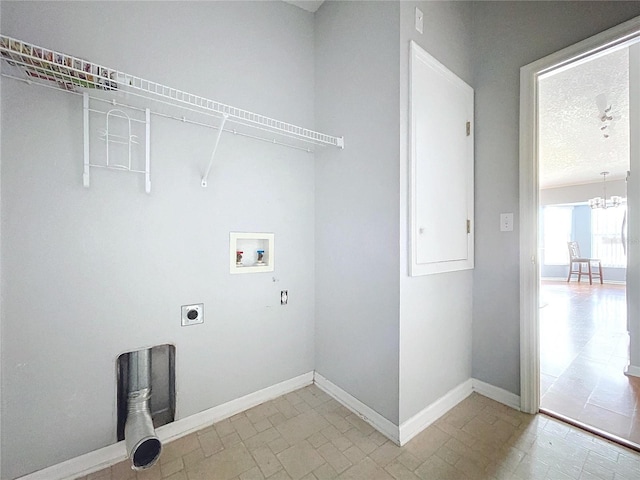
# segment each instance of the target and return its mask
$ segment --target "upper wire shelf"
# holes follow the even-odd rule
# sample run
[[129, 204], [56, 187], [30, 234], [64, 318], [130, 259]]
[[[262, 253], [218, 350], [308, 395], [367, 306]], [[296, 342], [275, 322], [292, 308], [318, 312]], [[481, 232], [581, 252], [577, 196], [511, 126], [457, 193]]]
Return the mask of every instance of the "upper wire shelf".
[[163, 103], [225, 118], [230, 122], [249, 126], [319, 145], [332, 146], [344, 148], [344, 139], [304, 128], [173, 88], [88, 61], [6, 36], [0, 34], [0, 52], [4, 61], [3, 74], [26, 81], [77, 93], [82, 89], [86, 91], [121, 91], [158, 101]]

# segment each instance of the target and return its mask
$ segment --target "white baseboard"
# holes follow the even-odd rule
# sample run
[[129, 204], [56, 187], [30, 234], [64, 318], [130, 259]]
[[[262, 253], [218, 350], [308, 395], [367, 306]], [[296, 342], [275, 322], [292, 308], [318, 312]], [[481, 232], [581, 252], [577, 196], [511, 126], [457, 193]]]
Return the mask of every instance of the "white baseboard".
[[433, 423], [439, 418], [467, 397], [473, 392], [472, 385], [472, 380], [469, 379], [455, 387], [437, 400], [409, 419], [401, 424], [399, 428], [399, 434], [400, 446], [405, 444]]
[[520, 409], [520, 396], [517, 395], [500, 388], [476, 379], [472, 379], [473, 391], [478, 393], [493, 400], [503, 404], [519, 411]]
[[109, 467], [127, 458], [125, 443], [126, 442], [122, 441], [88, 453], [18, 478], [17, 480], [68, 480], [77, 478]]
[[[265, 402], [313, 383], [313, 371], [301, 375], [204, 411], [170, 423], [156, 429], [156, 433], [161, 441], [165, 443], [197, 431], [210, 425]], [[88, 453], [19, 478], [18, 480], [69, 480], [95, 472], [127, 459], [125, 442], [122, 441]]]
[[397, 444], [399, 444], [399, 434], [398, 427], [390, 421], [324, 377], [320, 374], [316, 372], [314, 376], [316, 385], [347, 408], [355, 413], [381, 433]]
[[399, 427], [321, 375], [316, 372], [314, 376], [316, 385], [346, 407], [361, 417], [379, 431], [397, 444], [404, 445], [455, 406], [475, 391], [484, 396], [520, 411], [520, 397], [505, 390], [475, 379], [468, 379], [451, 390], [408, 420], [402, 423]]
[[629, 376], [640, 377], [640, 366], [628, 365], [625, 370], [625, 375]]

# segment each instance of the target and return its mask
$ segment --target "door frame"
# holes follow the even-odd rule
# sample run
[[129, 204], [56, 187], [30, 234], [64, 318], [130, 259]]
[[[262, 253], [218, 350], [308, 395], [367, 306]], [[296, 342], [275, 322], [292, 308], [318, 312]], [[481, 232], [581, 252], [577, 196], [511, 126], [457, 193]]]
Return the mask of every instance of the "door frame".
[[538, 132], [538, 78], [547, 73], [567, 68], [598, 54], [602, 54], [607, 50], [617, 47], [622, 48], [640, 40], [640, 16], [635, 18], [522, 67], [520, 71], [520, 118], [519, 165], [520, 260], [520, 398], [522, 411], [533, 414], [538, 412], [540, 404], [540, 350], [539, 327], [539, 268], [538, 247], [539, 223]]

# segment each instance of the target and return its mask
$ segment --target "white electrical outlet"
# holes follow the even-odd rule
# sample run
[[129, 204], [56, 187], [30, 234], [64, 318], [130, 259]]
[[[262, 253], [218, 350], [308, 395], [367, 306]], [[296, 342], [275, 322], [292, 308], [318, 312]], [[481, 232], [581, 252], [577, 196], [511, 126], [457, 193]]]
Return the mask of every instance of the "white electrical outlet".
[[287, 305], [288, 301], [288, 290], [282, 290], [281, 293], [281, 305]]
[[513, 231], [514, 225], [513, 227], [514, 220], [513, 213], [503, 213], [501, 214], [500, 215], [500, 231], [504, 232]]
[[204, 304], [192, 304], [190, 305], [183, 305], [181, 308], [181, 326], [187, 326], [204, 323]]

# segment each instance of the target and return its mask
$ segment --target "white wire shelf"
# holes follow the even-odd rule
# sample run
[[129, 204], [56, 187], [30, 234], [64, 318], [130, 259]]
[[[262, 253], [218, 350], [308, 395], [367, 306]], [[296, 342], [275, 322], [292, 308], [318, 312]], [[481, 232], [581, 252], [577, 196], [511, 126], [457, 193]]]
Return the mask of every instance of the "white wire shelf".
[[344, 138], [332, 136], [228, 105], [132, 75], [85, 60], [9, 37], [0, 34], [0, 53], [3, 59], [2, 75], [49, 87], [75, 93], [95, 91], [115, 92], [119, 91], [200, 113], [212, 114], [229, 122], [244, 125], [317, 145], [344, 148]]

